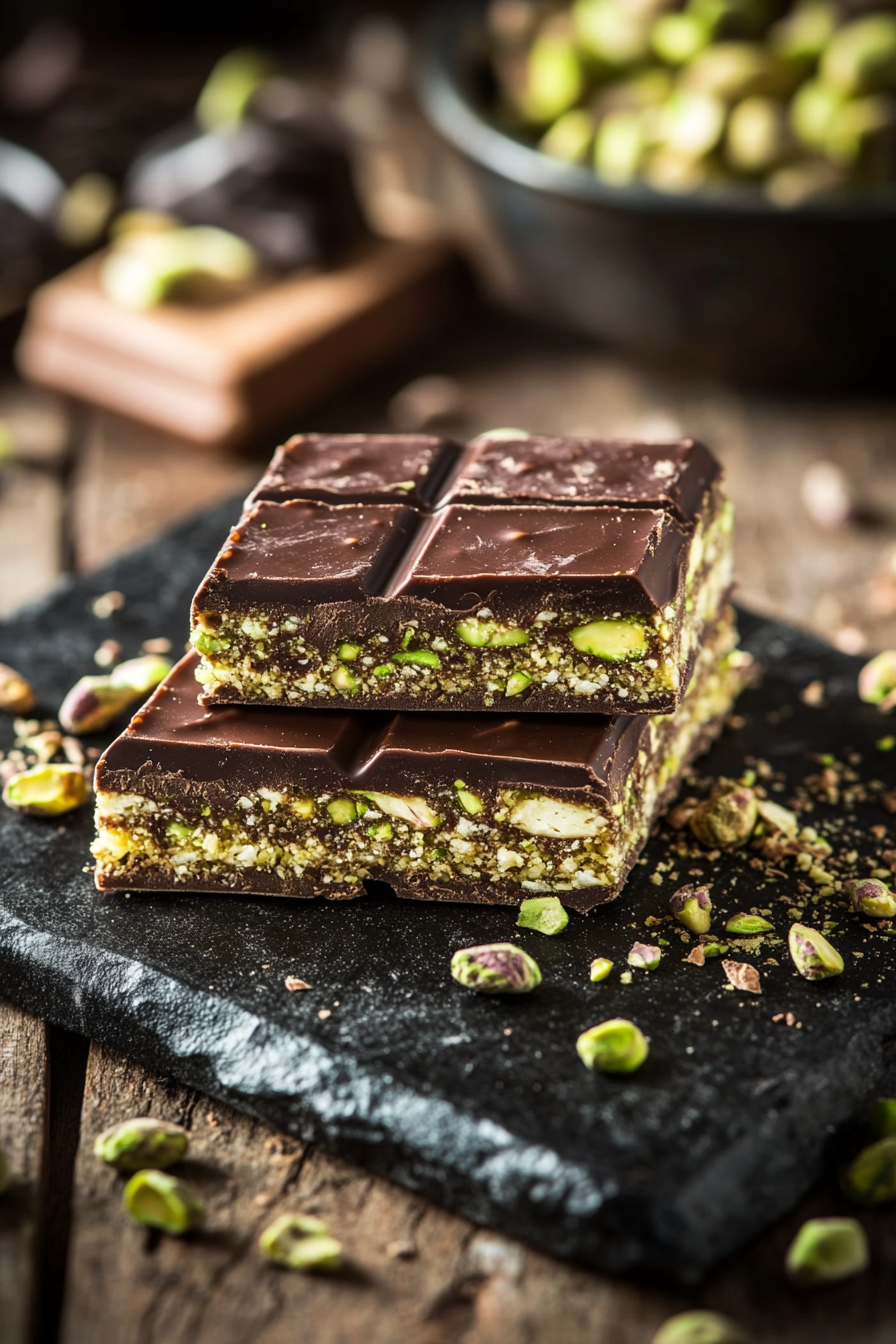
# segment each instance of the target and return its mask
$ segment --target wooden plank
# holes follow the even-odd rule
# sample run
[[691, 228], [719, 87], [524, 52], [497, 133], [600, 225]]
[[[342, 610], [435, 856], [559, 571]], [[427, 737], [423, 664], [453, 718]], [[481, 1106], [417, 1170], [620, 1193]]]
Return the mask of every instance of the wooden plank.
[[5, 1344], [28, 1344], [31, 1338], [32, 1309], [42, 1194], [42, 1176], [48, 1108], [48, 1061], [46, 1027], [41, 1021], [0, 1000], [0, 1144], [7, 1157], [10, 1184], [0, 1198], [0, 1336]]
[[[645, 1344], [670, 1312], [700, 1305], [730, 1312], [767, 1344], [872, 1344], [896, 1337], [896, 1302], [891, 1288], [896, 1255], [886, 1213], [867, 1219], [876, 1261], [871, 1274], [822, 1293], [799, 1292], [788, 1285], [783, 1272], [783, 1253], [802, 1217], [832, 1210], [836, 1197], [823, 1191], [692, 1293], [604, 1277], [560, 1262], [498, 1234], [475, 1227], [424, 1200], [305, 1145], [129, 1063], [118, 1053], [93, 1045], [89, 1059], [80, 1150], [76, 1166], [66, 1311], [60, 1344], [225, 1344], [293, 1344], [298, 1338], [320, 1344], [492, 1344], [549, 1339], [569, 1344]], [[154, 1114], [186, 1124], [191, 1130], [191, 1153], [182, 1170], [201, 1189], [210, 1210], [206, 1232], [182, 1241], [160, 1238], [130, 1224], [119, 1204], [123, 1180], [92, 1157], [94, 1136], [107, 1125], [135, 1114]], [[280, 1213], [302, 1211], [322, 1217], [345, 1245], [349, 1266], [333, 1278], [290, 1274], [264, 1263], [255, 1247], [260, 1230]]]
[[54, 475], [25, 466], [13, 465], [5, 468], [0, 476], [0, 617], [41, 596], [53, 586], [62, 572], [62, 526], [64, 499], [62, 484]]

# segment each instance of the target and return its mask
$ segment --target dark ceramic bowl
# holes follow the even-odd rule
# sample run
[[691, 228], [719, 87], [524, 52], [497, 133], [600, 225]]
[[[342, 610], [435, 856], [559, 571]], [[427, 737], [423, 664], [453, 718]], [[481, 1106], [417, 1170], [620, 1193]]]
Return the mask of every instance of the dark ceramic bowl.
[[590, 170], [556, 161], [498, 129], [489, 119], [489, 91], [481, 4], [445, 4], [435, 12], [424, 34], [421, 53], [421, 95], [427, 115], [453, 153], [441, 177], [443, 202], [488, 286], [518, 308], [657, 361], [753, 381], [827, 386], [896, 383], [896, 190], [868, 190], [783, 211], [751, 187], [673, 197], [640, 186], [614, 187], [601, 182]]

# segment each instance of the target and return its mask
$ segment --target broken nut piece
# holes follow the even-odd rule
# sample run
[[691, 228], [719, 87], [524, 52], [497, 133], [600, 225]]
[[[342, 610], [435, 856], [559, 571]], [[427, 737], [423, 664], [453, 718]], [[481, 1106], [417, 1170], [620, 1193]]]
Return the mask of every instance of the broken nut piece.
[[35, 694], [29, 682], [20, 674], [8, 665], [0, 663], [0, 711], [16, 715], [28, 714], [35, 706]]

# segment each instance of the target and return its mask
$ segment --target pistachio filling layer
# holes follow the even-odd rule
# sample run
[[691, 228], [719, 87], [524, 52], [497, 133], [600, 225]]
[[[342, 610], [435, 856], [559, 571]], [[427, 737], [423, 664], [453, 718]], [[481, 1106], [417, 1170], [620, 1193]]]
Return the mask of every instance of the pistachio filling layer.
[[435, 786], [423, 796], [357, 790], [313, 795], [265, 788], [239, 793], [221, 804], [218, 784], [203, 802], [201, 788], [193, 784], [185, 800], [182, 780], [160, 773], [148, 774], [146, 793], [100, 792], [97, 797], [97, 838], [93, 847], [98, 873], [115, 882], [140, 886], [141, 879], [251, 889], [251, 871], [264, 870], [285, 893], [301, 888], [324, 891], [333, 896], [355, 895], [366, 878], [447, 885], [471, 881], [516, 886], [523, 892], [571, 892], [588, 887], [617, 888], [645, 839], [663, 794], [698, 747], [704, 729], [726, 713], [738, 688], [733, 625], [722, 621], [701, 656], [690, 689], [676, 714], [652, 718], [622, 794], [613, 804], [582, 794], [559, 796], [530, 789], [473, 787], [463, 780]]
[[398, 630], [390, 634], [380, 627], [381, 613], [375, 602], [363, 608], [350, 603], [330, 611], [323, 631], [317, 613], [296, 608], [207, 611], [196, 615], [191, 641], [202, 657], [196, 676], [210, 698], [304, 705], [334, 698], [373, 702], [397, 697], [440, 702], [467, 696], [488, 707], [536, 688], [554, 689], [565, 696], [609, 700], [637, 709], [650, 703], [673, 703], [705, 624], [715, 617], [731, 584], [732, 506], [724, 500], [706, 525], [699, 525], [692, 539], [682, 613], [672, 604], [653, 617], [619, 611], [599, 618], [586, 609], [545, 610], [525, 626], [487, 607], [462, 620], [431, 603], [404, 603]]

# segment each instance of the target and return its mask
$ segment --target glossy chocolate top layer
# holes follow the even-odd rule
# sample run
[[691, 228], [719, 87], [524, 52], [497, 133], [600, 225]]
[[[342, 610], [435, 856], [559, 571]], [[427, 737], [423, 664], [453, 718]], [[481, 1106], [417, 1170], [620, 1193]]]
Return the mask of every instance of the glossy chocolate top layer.
[[670, 510], [683, 522], [693, 523], [699, 515], [707, 493], [721, 478], [721, 467], [706, 447], [690, 439], [661, 443], [503, 434], [499, 436], [484, 435], [464, 445], [445, 439], [420, 435], [297, 435], [277, 451], [269, 468], [247, 502], [305, 499], [336, 503], [406, 503], [425, 511], [452, 501], [491, 504], [616, 505]]
[[465, 716], [462, 734], [455, 714], [386, 715], [358, 712], [248, 708], [205, 708], [198, 702], [195, 678], [196, 654], [185, 657], [98, 763], [97, 788], [122, 788], [113, 772], [124, 771], [130, 776], [157, 771], [183, 778], [184, 783], [226, 781], [228, 790], [257, 787], [336, 790], [342, 787], [417, 792], [461, 778], [470, 786], [581, 790], [613, 798], [628, 772], [643, 735], [651, 730], [642, 716], [609, 717], [594, 714], [527, 716], [522, 719], [486, 714]]
[[303, 605], [397, 597], [433, 601], [453, 611], [471, 611], [494, 599], [520, 616], [534, 617], [546, 604], [585, 596], [592, 613], [621, 611], [651, 614], [677, 597], [690, 535], [668, 512], [642, 509], [451, 505], [429, 514], [396, 505], [336, 505], [297, 500], [279, 504], [261, 500], [237, 525], [196, 598], [199, 609], [278, 605]]

